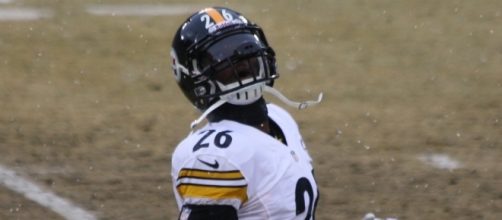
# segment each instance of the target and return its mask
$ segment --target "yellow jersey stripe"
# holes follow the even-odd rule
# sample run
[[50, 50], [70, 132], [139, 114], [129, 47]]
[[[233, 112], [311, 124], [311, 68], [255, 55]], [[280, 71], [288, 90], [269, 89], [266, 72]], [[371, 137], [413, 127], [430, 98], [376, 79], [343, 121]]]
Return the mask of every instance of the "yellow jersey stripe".
[[244, 179], [243, 175], [238, 170], [230, 171], [210, 171], [206, 170], [190, 169], [183, 169], [179, 172], [178, 177], [178, 179], [183, 178], [196, 178], [205, 179], [226, 180], [235, 180]]
[[213, 21], [217, 24], [221, 23], [225, 21], [223, 17], [216, 9], [212, 8], [206, 8], [204, 11], [211, 17]]
[[209, 186], [205, 185], [185, 184], [181, 184], [176, 187], [179, 194], [184, 198], [189, 197], [213, 199], [213, 200], [230, 199], [239, 199], [243, 203], [248, 200], [247, 193], [247, 185], [241, 186]]

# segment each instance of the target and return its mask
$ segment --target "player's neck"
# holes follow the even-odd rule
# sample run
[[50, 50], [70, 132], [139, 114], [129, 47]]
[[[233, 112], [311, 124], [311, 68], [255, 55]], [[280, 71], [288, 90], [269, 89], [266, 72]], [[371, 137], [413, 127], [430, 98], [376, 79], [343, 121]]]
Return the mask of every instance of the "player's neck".
[[266, 120], [258, 125], [259, 126], [254, 126], [258, 129], [268, 134], [270, 134], [270, 124], [268, 119]]
[[262, 127], [268, 127], [268, 112], [265, 100], [262, 98], [257, 101], [251, 104], [247, 105], [234, 105], [226, 103], [215, 110], [208, 115], [207, 118], [210, 122], [217, 122], [223, 120], [230, 120], [234, 121], [251, 126], [255, 127], [261, 130]]

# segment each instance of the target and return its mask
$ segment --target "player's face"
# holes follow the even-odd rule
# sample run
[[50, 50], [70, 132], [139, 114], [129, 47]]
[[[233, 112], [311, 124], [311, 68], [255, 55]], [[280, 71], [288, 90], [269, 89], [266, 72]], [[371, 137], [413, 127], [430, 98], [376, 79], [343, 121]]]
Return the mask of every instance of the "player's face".
[[226, 67], [219, 71], [215, 75], [215, 79], [221, 83], [225, 85], [240, 81], [243, 81], [247, 79], [259, 77], [260, 71], [260, 64], [257, 57], [251, 57], [240, 61], [232, 65]]
[[262, 72], [263, 64], [262, 59], [258, 53], [263, 47], [259, 41], [257, 36], [246, 33], [242, 33], [229, 36], [215, 43], [208, 48], [206, 50], [199, 59], [199, 69], [203, 72], [210, 71], [213, 78], [223, 85], [227, 85], [232, 83], [239, 82], [252, 78], [257, 79], [263, 71]]

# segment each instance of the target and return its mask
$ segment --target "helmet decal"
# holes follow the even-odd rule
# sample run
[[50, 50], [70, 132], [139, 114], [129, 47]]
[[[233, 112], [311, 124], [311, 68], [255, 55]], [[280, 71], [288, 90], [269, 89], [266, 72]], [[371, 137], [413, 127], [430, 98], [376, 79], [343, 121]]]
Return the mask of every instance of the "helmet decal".
[[243, 19], [242, 20], [243, 16], [239, 16], [236, 18], [230, 13], [225, 9], [221, 9], [221, 13], [217, 10], [213, 8], [205, 8], [207, 9], [203, 9], [200, 13], [206, 13], [201, 16], [201, 22], [203, 22], [205, 27], [208, 31], [209, 33], [213, 33], [225, 27], [226, 27], [238, 24], [244, 24], [247, 20]]
[[230, 26], [232, 26], [237, 24], [241, 24], [245, 23], [241, 20], [237, 19], [234, 20], [226, 21], [222, 23], [211, 26], [208, 30], [209, 33], [213, 33], [219, 30], [220, 29]]
[[188, 74], [189, 72], [187, 68], [180, 64], [174, 48], [172, 48], [170, 53], [172, 61], [172, 67], [175, 78], [177, 82], [180, 82], [182, 76], [180, 75], [184, 74]]
[[[210, 26], [215, 24], [210, 21], [209, 22], [209, 17], [217, 24], [224, 22], [226, 20], [216, 9], [212, 8], [207, 8], [202, 10], [202, 12], [207, 13], [201, 17], [201, 21], [205, 21], [206, 23], [205, 27], [206, 27], [207, 30], [209, 27]], [[231, 21], [231, 16], [230, 19]]]

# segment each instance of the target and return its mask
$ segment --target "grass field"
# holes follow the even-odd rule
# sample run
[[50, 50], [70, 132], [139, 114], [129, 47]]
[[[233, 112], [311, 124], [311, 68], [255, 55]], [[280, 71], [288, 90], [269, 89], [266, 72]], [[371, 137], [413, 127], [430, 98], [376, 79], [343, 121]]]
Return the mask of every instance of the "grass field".
[[[317, 212], [317, 219], [360, 219], [369, 211], [380, 217], [395, 217], [401, 220], [418, 219], [494, 220], [502, 217], [502, 72], [502, 2], [495, 0], [448, 0], [444, 1], [422, 0], [397, 1], [379, 0], [332, 1], [328, 0], [222, 1], [96, 0], [15, 0], [0, 2], [0, 8], [34, 8], [49, 11], [48, 16], [38, 20], [0, 20], [0, 164], [93, 213], [100, 219], [176, 219], [177, 211], [171, 188], [170, 171], [170, 156], [175, 146], [189, 131], [189, 125], [198, 115], [176, 86], [170, 69], [169, 54], [172, 35], [189, 13], [155, 16], [98, 16], [87, 12], [90, 6], [138, 4], [194, 9], [215, 5], [234, 8], [262, 26], [277, 53], [280, 77], [274, 85], [292, 99], [310, 99], [320, 92], [325, 94], [325, 102], [314, 108], [301, 111], [289, 109], [298, 121], [314, 161], [321, 197]], [[62, 217], [0, 184], [0, 219], [57, 219]], [[446, 155], [460, 165], [456, 168], [439, 168], [423, 162], [428, 155]]]

